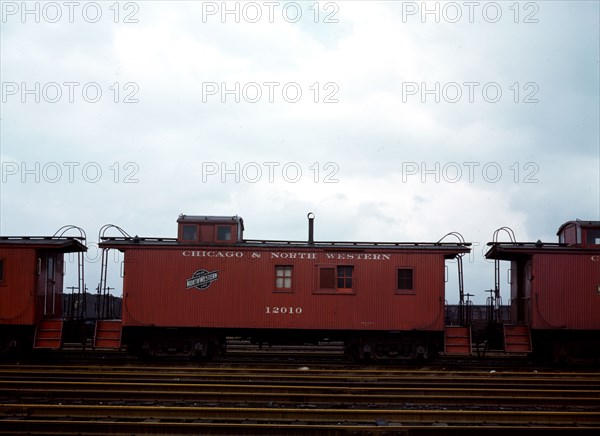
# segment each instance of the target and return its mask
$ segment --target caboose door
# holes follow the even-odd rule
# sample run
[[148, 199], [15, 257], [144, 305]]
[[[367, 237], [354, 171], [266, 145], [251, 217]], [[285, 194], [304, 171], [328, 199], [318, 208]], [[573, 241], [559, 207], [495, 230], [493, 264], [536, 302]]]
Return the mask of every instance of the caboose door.
[[60, 281], [59, 260], [57, 255], [53, 253], [43, 253], [38, 259], [39, 276], [38, 281], [38, 295], [40, 303], [41, 314], [43, 317], [50, 318], [58, 316], [62, 313], [60, 306], [62, 304], [60, 292]]
[[513, 293], [513, 304], [516, 304], [516, 320], [513, 316], [513, 322], [529, 324], [530, 320], [530, 303], [531, 291], [532, 269], [531, 258], [524, 259], [518, 259], [516, 266], [516, 295]]

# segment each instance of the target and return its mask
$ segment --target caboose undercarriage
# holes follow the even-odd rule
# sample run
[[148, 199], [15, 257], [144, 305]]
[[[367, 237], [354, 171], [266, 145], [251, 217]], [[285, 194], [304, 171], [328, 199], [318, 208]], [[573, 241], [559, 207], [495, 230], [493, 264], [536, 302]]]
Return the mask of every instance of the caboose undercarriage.
[[226, 329], [139, 327], [123, 328], [123, 342], [127, 344], [130, 352], [143, 356], [185, 356], [209, 359], [227, 353], [228, 338], [237, 337], [259, 346], [259, 349], [276, 345], [313, 345], [327, 343], [343, 343], [345, 354], [356, 361], [379, 360], [425, 360], [435, 356], [443, 347], [443, 333], [435, 331], [356, 331], [277, 329]]
[[[39, 348], [62, 349], [62, 343], [68, 343], [71, 348], [74, 344], [81, 343], [84, 351], [87, 344], [92, 344], [89, 349], [102, 349], [111, 348], [125, 350], [130, 354], [142, 357], [185, 357], [209, 360], [227, 353], [228, 348], [233, 351], [240, 341], [257, 346], [259, 350], [268, 349], [272, 346], [318, 346], [311, 351], [317, 351], [320, 346], [331, 351], [330, 345], [347, 357], [357, 362], [378, 361], [422, 361], [434, 358], [443, 351], [444, 355], [452, 355], [447, 349], [448, 338], [440, 331], [385, 331], [278, 329], [171, 328], [154, 326], [138, 327], [123, 327], [122, 332], [122, 341], [111, 343], [103, 342], [94, 337], [94, 322], [63, 322], [61, 346], [39, 347], [35, 339], [38, 333], [33, 326], [0, 326], [0, 355], [26, 354]], [[508, 328], [516, 325], [498, 325], [496, 329], [479, 329], [471, 327], [473, 344], [479, 357], [485, 357], [485, 350], [523, 356], [528, 355], [536, 362], [547, 365], [559, 365], [600, 363], [600, 332], [595, 330], [530, 329], [531, 341], [528, 350], [521, 348], [513, 349], [518, 343], [508, 343], [509, 332]], [[117, 324], [120, 338], [120, 320], [108, 321]], [[485, 347], [484, 353], [480, 354], [482, 343]]]
[[532, 330], [533, 350], [533, 356], [537, 362], [555, 364], [571, 364], [580, 362], [591, 363], [600, 363], [600, 331], [594, 330]]
[[0, 327], [0, 355], [7, 353], [22, 353], [31, 350], [34, 336], [35, 326], [31, 325], [4, 325]]
[[345, 342], [347, 351], [352, 358], [359, 361], [368, 360], [426, 360], [436, 356], [443, 347], [443, 332], [430, 331], [399, 331], [389, 332], [383, 331], [381, 332], [358, 332], [351, 334], [346, 333], [347, 335]]
[[212, 330], [193, 328], [135, 327], [125, 327], [123, 331], [123, 341], [127, 346], [129, 351], [142, 357], [169, 356], [182, 356], [211, 358], [224, 353], [226, 344], [225, 330]]

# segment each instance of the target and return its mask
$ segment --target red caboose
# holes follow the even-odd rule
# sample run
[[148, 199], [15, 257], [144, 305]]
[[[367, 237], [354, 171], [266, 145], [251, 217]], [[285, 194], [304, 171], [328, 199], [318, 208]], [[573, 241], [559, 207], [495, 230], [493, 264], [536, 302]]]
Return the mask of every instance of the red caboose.
[[522, 243], [518, 242], [500, 243], [490, 243], [491, 247], [486, 254], [486, 258], [512, 262], [510, 268], [511, 298], [511, 320], [505, 327], [505, 350], [510, 351], [535, 351], [553, 359], [563, 359], [568, 356], [599, 354], [600, 332], [600, 221], [576, 221], [566, 222], [558, 229], [559, 243]]
[[314, 242], [312, 236], [312, 216], [310, 221], [308, 241], [243, 240], [243, 219], [236, 217], [182, 216], [178, 220], [178, 238], [104, 237], [100, 245], [104, 250], [117, 249], [124, 253], [123, 284], [123, 342], [134, 348], [156, 354], [170, 351], [206, 355], [225, 349], [227, 336], [242, 336], [259, 343], [304, 343], [328, 340], [341, 341], [357, 356], [426, 356], [443, 345], [446, 261], [469, 252], [468, 243], [406, 243]]
[[65, 269], [64, 253], [85, 252], [86, 248], [82, 242], [83, 238], [56, 236], [50, 237], [0, 237], [0, 352], [15, 348], [19, 349], [36, 348], [60, 348], [61, 343], [63, 310], [63, 277]]

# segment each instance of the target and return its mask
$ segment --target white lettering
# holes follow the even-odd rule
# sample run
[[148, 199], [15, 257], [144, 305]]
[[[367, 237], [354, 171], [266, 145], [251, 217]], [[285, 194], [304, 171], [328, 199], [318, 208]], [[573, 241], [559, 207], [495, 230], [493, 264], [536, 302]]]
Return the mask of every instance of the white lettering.
[[[391, 254], [367, 253], [324, 253], [327, 260], [391, 260]], [[221, 258], [242, 258], [246, 257], [244, 251], [226, 251], [186, 250], [181, 252], [183, 257], [198, 257]], [[269, 259], [288, 259], [317, 260], [318, 258], [316, 252], [269, 252]], [[257, 259], [262, 258], [262, 252], [253, 252], [248, 254], [248, 258]]]
[[303, 310], [302, 307], [291, 307], [293, 306], [285, 307], [286, 306], [278, 307], [272, 307], [266, 306], [266, 314], [281, 314], [294, 315], [298, 315], [302, 314]]
[[183, 251], [181, 256], [188, 257], [202, 257], [221, 258], [225, 257], [230, 258], [240, 258], [244, 257], [244, 252], [239, 251], [239, 252], [228, 251], [224, 252], [218, 251]]
[[317, 260], [316, 253], [306, 253], [302, 252], [298, 253], [276, 252], [270, 252], [270, 259], [308, 259]]

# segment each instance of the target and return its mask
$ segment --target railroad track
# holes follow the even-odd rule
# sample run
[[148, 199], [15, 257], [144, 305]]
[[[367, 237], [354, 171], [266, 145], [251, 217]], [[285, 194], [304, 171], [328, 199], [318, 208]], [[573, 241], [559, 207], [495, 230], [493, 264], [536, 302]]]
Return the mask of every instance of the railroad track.
[[78, 434], [92, 432], [96, 435], [99, 430], [121, 433], [131, 432], [131, 428], [143, 428], [145, 432], [158, 429], [179, 434], [187, 432], [221, 428], [229, 431], [249, 425], [253, 428], [286, 430], [288, 434], [303, 426], [308, 430], [340, 429], [373, 430], [377, 427], [387, 427], [383, 431], [408, 430], [412, 427], [419, 428], [444, 425], [449, 427], [456, 426], [466, 429], [474, 424], [506, 430], [527, 424], [528, 429], [549, 429], [598, 431], [598, 418], [596, 414], [583, 412], [542, 412], [474, 411], [406, 410], [320, 409], [258, 408], [123, 406], [68, 406], [60, 405], [46, 406], [25, 404], [6, 410], [2, 405], [2, 413], [11, 412], [13, 419], [2, 421], [2, 431], [20, 432], [33, 432], [53, 426], [56, 434]]
[[23, 365], [0, 365], [0, 434], [224, 434], [254, 433], [261, 434], [303, 434], [318, 431], [334, 434], [349, 432], [423, 434], [459, 432], [463, 434], [485, 427], [486, 433], [526, 430], [530, 431], [600, 433], [600, 374], [591, 372], [513, 371], [462, 371], [425, 368], [417, 369], [341, 367], [337, 366], [301, 367], [235, 365], [185, 366]]

